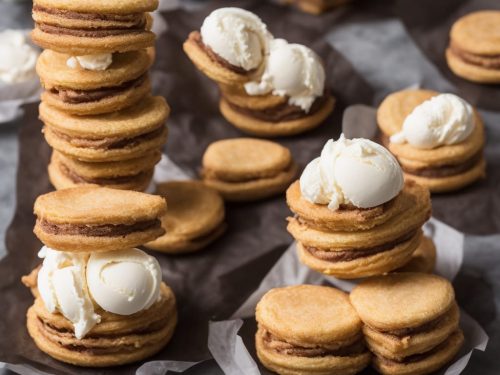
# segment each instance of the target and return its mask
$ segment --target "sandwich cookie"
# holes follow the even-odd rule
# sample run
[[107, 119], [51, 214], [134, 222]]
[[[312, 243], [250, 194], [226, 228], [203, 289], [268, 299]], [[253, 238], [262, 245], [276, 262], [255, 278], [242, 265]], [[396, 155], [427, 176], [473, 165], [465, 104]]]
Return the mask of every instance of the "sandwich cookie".
[[365, 139], [346, 139], [342, 136], [338, 141], [328, 140], [319, 158], [314, 159], [305, 169], [299, 181], [294, 182], [287, 190], [287, 203], [294, 214], [288, 221], [287, 229], [297, 241], [297, 249], [301, 262], [313, 269], [328, 275], [347, 279], [365, 277], [381, 274], [394, 270], [409, 262], [414, 251], [421, 245], [422, 237], [421, 227], [430, 216], [431, 209], [428, 189], [411, 182], [404, 183], [402, 172], [395, 158], [384, 147]]
[[388, 96], [381, 104], [377, 113], [377, 121], [382, 134], [382, 143], [395, 155], [402, 167], [405, 177], [429, 188], [431, 192], [447, 192], [457, 190], [469, 185], [485, 176], [485, 161], [483, 156], [484, 138], [484, 127], [478, 112], [464, 100], [452, 94], [440, 94], [434, 91], [417, 89], [399, 91]]
[[500, 83], [500, 43], [497, 36], [500, 32], [500, 11], [490, 10], [485, 10], [471, 13], [461, 18], [454, 23], [450, 32], [450, 44], [446, 51], [446, 59], [451, 70], [457, 75], [467, 80], [480, 83], [492, 84], [496, 84]]
[[37, 217], [34, 232], [43, 243], [54, 249], [71, 252], [82, 252], [118, 250], [136, 246], [151, 241], [165, 233], [161, 226], [160, 217], [166, 212], [166, 201], [160, 197], [133, 191], [121, 190], [92, 186], [82, 186], [74, 188], [60, 190], [39, 196], [35, 203], [34, 212]]
[[122, 161], [93, 163], [85, 162], [62, 154], [54, 150], [52, 154], [51, 162], [48, 167], [48, 172], [51, 183], [57, 190], [73, 187], [80, 185], [93, 184], [117, 189], [143, 191], [147, 189], [152, 179], [155, 165], [161, 160], [161, 153], [158, 151], [154, 151], [139, 158]]
[[31, 34], [32, 40], [42, 48], [77, 56], [140, 50], [154, 45], [155, 35], [150, 30], [152, 23], [152, 19], [148, 13], [154, 11], [158, 5], [158, 0], [130, 0], [122, 1], [117, 5], [117, 1], [104, 1], [94, 0], [82, 2], [71, 2], [63, 0], [35, 0], [33, 4], [33, 19], [35, 23], [35, 27]]
[[361, 332], [361, 321], [349, 301], [349, 297], [342, 291], [329, 287], [309, 285], [300, 285], [273, 289], [264, 295], [256, 307], [256, 319], [258, 323], [258, 330], [256, 334], [256, 350], [259, 359], [265, 367], [279, 374], [295, 375], [304, 374], [356, 374], [368, 365], [371, 357], [365, 346]]
[[152, 54], [144, 50], [113, 54], [111, 65], [104, 70], [93, 70], [82, 67], [78, 62], [71, 68], [71, 56], [45, 49], [40, 56], [37, 63], [37, 72], [40, 77], [42, 85], [45, 90], [41, 96], [41, 100], [54, 107], [69, 114], [82, 115], [93, 115], [114, 112], [133, 105], [149, 93], [151, 88], [151, 84], [148, 73], [153, 61]]
[[279, 194], [285, 191], [287, 187], [297, 174], [298, 168], [292, 158], [290, 151], [286, 148], [274, 142], [249, 138], [237, 138], [218, 141], [210, 144], [203, 156], [201, 176], [204, 183], [219, 192], [226, 201], [249, 201], [261, 199]]
[[196, 251], [205, 247], [223, 234], [226, 228], [224, 221], [225, 213], [223, 198], [216, 191], [197, 181], [174, 181], [158, 185], [156, 193], [168, 199], [169, 203], [168, 211], [161, 217], [162, 227], [167, 231], [164, 235], [144, 245], [148, 248], [167, 253], [184, 253]]
[[261, 70], [268, 50], [269, 41], [272, 37], [266, 26], [259, 17], [252, 13], [242, 9], [229, 7], [215, 10], [204, 20], [200, 30], [191, 32], [183, 45], [184, 51], [197, 68], [209, 78], [219, 83], [233, 86], [237, 86], [249, 81]]
[[429, 374], [444, 366], [457, 354], [464, 341], [463, 333], [459, 327], [459, 309], [456, 303], [453, 288], [447, 280], [435, 275], [416, 273], [396, 273], [370, 279], [361, 283], [351, 292], [350, 300], [364, 324], [363, 331], [368, 347], [374, 353], [373, 365], [380, 373], [389, 375], [396, 374]]
[[166, 142], [167, 130], [165, 123], [170, 111], [169, 107], [163, 97], [154, 97], [148, 96], [135, 105], [115, 113], [104, 114], [100, 116], [76, 116], [57, 109], [44, 102], [40, 104], [39, 110], [40, 118], [45, 123], [44, 132], [45, 138], [51, 147], [64, 154], [80, 160], [93, 162], [118, 161], [138, 158], [160, 148]]
[[247, 83], [240, 89], [221, 86], [221, 93], [220, 110], [226, 120], [244, 132], [255, 135], [266, 137], [286, 136], [301, 133], [320, 125], [332, 111], [334, 106], [334, 100], [325, 87], [325, 72], [321, 60], [314, 51], [302, 45], [290, 43], [283, 39], [272, 39], [269, 44], [269, 54], [266, 60], [263, 73], [253, 81]]
[[[120, 365], [141, 360], [158, 352], [171, 339], [177, 320], [176, 300], [173, 292], [166, 284], [161, 282], [161, 270], [157, 260], [137, 249], [130, 249], [119, 252], [80, 255], [61, 252], [44, 247], [41, 252], [44, 259], [43, 265], [32, 272], [29, 277], [24, 277], [23, 281], [33, 292], [35, 299], [27, 314], [27, 328], [39, 349], [58, 360], [75, 365], [87, 367], [99, 367]], [[123, 278], [125, 272], [127, 277]]]

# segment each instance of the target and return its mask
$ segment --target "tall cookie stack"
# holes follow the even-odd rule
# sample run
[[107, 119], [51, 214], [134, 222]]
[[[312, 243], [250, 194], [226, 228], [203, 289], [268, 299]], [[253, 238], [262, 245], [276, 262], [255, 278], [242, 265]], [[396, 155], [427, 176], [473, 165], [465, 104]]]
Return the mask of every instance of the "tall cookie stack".
[[93, 186], [81, 186], [52, 192], [38, 197], [34, 209], [37, 219], [34, 232], [45, 245], [39, 253], [44, 263], [23, 279], [24, 284], [31, 288], [35, 301], [27, 312], [27, 327], [30, 335], [39, 349], [58, 360], [71, 364], [88, 367], [114, 366], [137, 361], [153, 355], [164, 347], [171, 339], [177, 322], [176, 300], [172, 291], [163, 281], [159, 261], [134, 247], [155, 239], [164, 233], [160, 220], [166, 209], [165, 200], [161, 197], [133, 191], [119, 190]]
[[145, 191], [151, 181], [155, 164], [160, 160], [160, 149], [166, 140], [167, 132], [165, 122], [169, 114], [169, 108], [164, 98], [151, 96], [151, 84], [148, 71], [153, 62], [155, 35], [150, 31], [152, 20], [149, 13], [157, 8], [158, 0], [140, 0], [110, 1], [90, 0], [85, 2], [52, 0], [34, 0], [33, 5], [33, 18], [36, 24], [31, 36], [35, 43], [45, 49], [37, 61], [37, 71], [44, 89], [41, 98], [40, 117], [44, 124], [44, 136], [53, 150], [49, 171], [50, 179], [56, 190], [83, 184], [95, 184], [121, 189]]

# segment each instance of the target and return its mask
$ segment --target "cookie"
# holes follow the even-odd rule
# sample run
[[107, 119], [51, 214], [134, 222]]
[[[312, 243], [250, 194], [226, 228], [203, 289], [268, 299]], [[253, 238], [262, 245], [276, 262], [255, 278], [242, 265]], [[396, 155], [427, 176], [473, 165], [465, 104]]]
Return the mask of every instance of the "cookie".
[[81, 252], [118, 250], [134, 247], [153, 240], [165, 233], [161, 226], [160, 218], [166, 210], [166, 203], [163, 198], [138, 192], [93, 186], [82, 186], [74, 188], [60, 190], [39, 196], [35, 202], [34, 212], [37, 217], [34, 232], [41, 241], [50, 248], [62, 251], [72, 251]]
[[433, 372], [442, 367], [454, 357], [463, 343], [463, 335], [459, 327], [459, 310], [456, 304], [453, 288], [447, 280], [438, 276], [420, 273], [395, 273], [377, 277], [362, 282], [351, 292], [350, 300], [364, 324], [363, 331], [368, 346], [374, 355], [373, 366], [383, 374], [425, 374]]
[[116, 189], [143, 191], [147, 189], [152, 179], [155, 165], [160, 161], [161, 155], [160, 151], [154, 151], [139, 158], [122, 161], [113, 162], [91, 163], [78, 160], [55, 151], [54, 150], [48, 168], [49, 178], [53, 186], [58, 190], [82, 185], [93, 184]]
[[339, 6], [343, 5], [349, 2], [351, 0], [289, 0], [290, 3], [295, 3], [298, 8], [304, 12], [309, 13], [315, 15], [319, 15]]
[[159, 351], [170, 341], [177, 323], [177, 313], [175, 296], [172, 291], [166, 284], [162, 283], [160, 298], [150, 308], [131, 315], [125, 316], [110, 313], [100, 309], [96, 310], [101, 316], [101, 322], [92, 329], [84, 339], [78, 339], [74, 336], [72, 323], [59, 313], [49, 313], [46, 309], [41, 298], [36, 298], [34, 304], [29, 309], [27, 315], [27, 325], [28, 331], [38, 348], [57, 360], [78, 366], [89, 367], [99, 367], [116, 366], [138, 361], [151, 356]]
[[51, 147], [62, 153], [80, 160], [94, 162], [118, 161], [138, 158], [159, 148], [165, 143], [167, 134], [165, 123], [170, 110], [164, 98], [147, 96], [136, 105], [115, 113], [104, 114], [99, 116], [74, 116], [50, 106], [44, 102], [39, 105], [40, 119], [45, 123], [44, 132], [45, 138]]
[[113, 55], [113, 62], [106, 70], [98, 71], [84, 69], [78, 66], [74, 68], [68, 67], [67, 60], [72, 56], [48, 50], [44, 50], [37, 61], [37, 73], [45, 90], [41, 96], [41, 100], [54, 107], [69, 114], [82, 115], [93, 115], [114, 112], [133, 105], [149, 93], [151, 86], [148, 70], [153, 62], [152, 53], [142, 50], [123, 53], [117, 53]]
[[[325, 94], [325, 96], [317, 99], [307, 114], [299, 107], [291, 105], [286, 102], [273, 107], [262, 110], [255, 110], [240, 106], [235, 102], [231, 102], [228, 96], [223, 96], [220, 101], [219, 108], [222, 114], [227, 121], [243, 132], [252, 135], [264, 137], [270, 137], [289, 136], [302, 133], [312, 129], [322, 124], [331, 113], [334, 107], [335, 101], [332, 96]], [[252, 98], [255, 102], [256, 97]], [[268, 100], [264, 97], [263, 101]]]
[[335, 288], [311, 285], [300, 285], [273, 289], [263, 296], [256, 308], [256, 319], [258, 323], [258, 330], [256, 336], [256, 344], [257, 356], [264, 366], [278, 374], [303, 374], [307, 373], [324, 374], [354, 374], [359, 372], [370, 363], [370, 355], [366, 349], [361, 333], [361, 321], [349, 301], [347, 294]]
[[484, 138], [484, 125], [478, 112], [474, 109], [474, 128], [469, 136], [464, 141], [454, 144], [444, 145], [428, 149], [418, 148], [408, 143], [398, 144], [390, 141], [390, 137], [401, 131], [404, 121], [416, 107], [440, 93], [429, 90], [414, 89], [399, 91], [388, 96], [381, 104], [377, 112], [377, 120], [381, 133], [381, 141], [397, 158], [407, 179], [411, 179], [428, 188], [434, 193], [455, 191], [471, 184], [485, 176], [485, 161], [483, 156]]
[[450, 44], [446, 51], [446, 59], [451, 70], [458, 76], [470, 81], [486, 84], [495, 84], [500, 83], [500, 44], [496, 36], [500, 31], [500, 11], [490, 10], [486, 10], [471, 13], [457, 20], [453, 25], [450, 32]]
[[402, 267], [396, 270], [395, 272], [411, 272], [432, 273], [435, 267], [436, 261], [436, 248], [434, 243], [431, 238], [424, 236], [420, 244], [414, 252], [409, 262]]
[[35, 0], [33, 6], [33, 19], [36, 23], [31, 35], [33, 42], [43, 48], [78, 56], [105, 53], [132, 51], [154, 46], [155, 36], [150, 30], [152, 23], [152, 19], [148, 13], [156, 9], [158, 5], [158, 1], [147, 0], [137, 1], [130, 0], [116, 5], [116, 2], [103, 2], [95, 1], [74, 3], [62, 0]]
[[431, 210], [429, 193], [427, 189], [412, 182], [406, 182], [402, 192], [391, 201], [379, 206], [365, 210], [354, 207], [343, 207], [335, 211], [323, 206], [306, 201], [301, 195], [298, 180], [287, 190], [287, 202], [295, 216], [288, 218], [287, 230], [297, 241], [297, 252], [302, 263], [319, 272], [340, 278], [351, 279], [382, 274], [396, 269], [409, 262], [415, 250], [421, 245], [422, 239], [421, 226], [430, 218]]
[[202, 180], [208, 186], [218, 191], [226, 201], [247, 201], [261, 199], [282, 193], [290, 183], [297, 176], [298, 168], [292, 158], [290, 151], [286, 148], [274, 142], [250, 138], [236, 138], [218, 141], [210, 144], [203, 156]]
[[167, 253], [184, 253], [196, 251], [208, 245], [224, 233], [226, 226], [224, 222], [225, 212], [223, 199], [216, 191], [207, 187], [203, 183], [196, 181], [174, 181], [158, 185], [156, 193], [168, 199], [169, 203], [168, 211], [161, 217], [162, 225], [166, 232], [164, 235], [144, 245], [148, 248]]

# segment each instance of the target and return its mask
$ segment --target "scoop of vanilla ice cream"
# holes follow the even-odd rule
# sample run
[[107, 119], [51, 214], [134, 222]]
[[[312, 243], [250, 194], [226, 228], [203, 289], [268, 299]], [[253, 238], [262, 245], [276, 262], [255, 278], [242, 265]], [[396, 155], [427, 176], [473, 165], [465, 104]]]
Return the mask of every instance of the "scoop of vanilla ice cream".
[[161, 270], [158, 261], [153, 257], [138, 249], [127, 249], [129, 250], [92, 253], [87, 264], [87, 279], [89, 292], [97, 304], [105, 310], [120, 315], [130, 315], [149, 307], [158, 300], [160, 294], [161, 276]]
[[318, 204], [327, 204], [329, 209], [336, 210], [343, 204], [351, 204], [359, 208], [370, 208], [384, 203], [394, 198], [403, 188], [404, 183], [403, 174], [397, 161], [389, 151], [378, 144], [366, 139], [355, 139], [349, 140], [342, 135], [337, 141], [330, 140], [325, 144], [320, 157], [313, 160], [306, 167], [300, 178], [300, 187], [302, 196], [308, 201]]
[[96, 324], [100, 322], [100, 316], [94, 312], [94, 307], [87, 290], [85, 278], [85, 267], [86, 259], [85, 255], [73, 254], [66, 252], [57, 251], [44, 246], [39, 252], [39, 256], [45, 259], [38, 274], [37, 286], [41, 297], [47, 310], [52, 313], [59, 312], [65, 317], [73, 323], [74, 329], [75, 337], [79, 339], [83, 338], [92, 328]]
[[405, 118], [401, 132], [397, 133], [390, 137], [391, 143], [401, 144], [407, 142], [411, 145], [417, 148], [430, 149], [445, 145], [450, 145], [460, 143], [469, 137], [474, 128], [474, 113], [472, 108], [466, 101], [455, 95], [451, 94], [441, 94], [435, 96], [415, 107], [411, 114]]
[[74, 56], [67, 59], [66, 65], [70, 68], [75, 69], [79, 66], [84, 69], [88, 70], [97, 71], [103, 71], [107, 69], [112, 63], [112, 53], [104, 53], [102, 54], [87, 55], [79, 56]]
[[212, 12], [204, 21], [201, 27], [200, 31], [203, 43], [208, 46], [218, 55], [233, 65], [244, 69], [248, 71], [259, 67], [263, 61], [268, 49], [269, 40], [273, 37], [268, 31], [266, 26], [259, 17], [248, 11], [238, 8], [228, 7], [218, 9]]
[[35, 67], [38, 54], [37, 50], [28, 43], [25, 32], [18, 30], [6, 30], [1, 32], [0, 33], [0, 81], [7, 83], [16, 83], [25, 81], [36, 77]]
[[266, 65], [265, 70], [259, 82], [250, 82], [244, 85], [246, 92], [250, 95], [261, 95], [270, 92], [274, 95], [289, 96], [289, 104], [295, 105], [308, 112], [315, 99], [323, 94], [325, 81], [325, 71], [320, 59], [314, 51], [300, 44], [291, 44], [283, 39], [273, 39], [270, 44], [269, 56], [266, 61]]

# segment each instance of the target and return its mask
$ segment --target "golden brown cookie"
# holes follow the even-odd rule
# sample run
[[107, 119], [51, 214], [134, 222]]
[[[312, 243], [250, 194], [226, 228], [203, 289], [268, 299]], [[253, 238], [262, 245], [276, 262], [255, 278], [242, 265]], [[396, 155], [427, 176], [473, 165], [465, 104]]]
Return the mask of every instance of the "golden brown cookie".
[[84, 161], [96, 162], [113, 161], [118, 161], [138, 158], [159, 148], [165, 143], [167, 135], [165, 123], [170, 111], [169, 107], [163, 97], [155, 97], [147, 96], [136, 105], [115, 113], [111, 113], [98, 116], [74, 116], [50, 106], [43, 101], [40, 105], [40, 118], [45, 123], [44, 134], [46, 139], [50, 146], [62, 153]]
[[118, 250], [134, 247], [153, 240], [163, 234], [160, 218], [166, 210], [166, 203], [164, 198], [138, 192], [105, 188], [90, 185], [56, 191], [39, 196], [35, 202], [34, 212], [37, 217], [34, 232], [41, 241], [49, 247], [56, 250], [81, 252]]
[[41, 99], [48, 104], [70, 114], [83, 115], [93, 115], [114, 112], [133, 105], [149, 93], [151, 85], [147, 72], [153, 62], [152, 53], [142, 50], [123, 53], [117, 53], [113, 55], [113, 62], [106, 70], [100, 71], [89, 70], [78, 67], [73, 69], [67, 66], [67, 60], [72, 56], [48, 50], [44, 50], [37, 61], [37, 73], [40, 77], [43, 86], [45, 90], [42, 94]]
[[57, 360], [79, 366], [90, 367], [101, 367], [116, 366], [138, 361], [151, 356], [159, 351], [170, 341], [177, 323], [177, 313], [175, 297], [172, 291], [166, 284], [162, 283], [160, 297], [158, 301], [149, 308], [132, 315], [124, 316], [110, 313], [100, 309], [96, 311], [101, 317], [101, 322], [95, 326], [83, 339], [77, 339], [73, 333], [73, 324], [59, 313], [49, 313], [40, 298], [36, 298], [34, 304], [29, 309], [27, 315], [27, 327], [30, 335], [39, 349]]
[[408, 143], [398, 144], [390, 142], [390, 137], [400, 131], [407, 116], [419, 105], [439, 93], [428, 90], [414, 89], [396, 92], [386, 97], [379, 107], [377, 114], [377, 121], [382, 134], [382, 142], [397, 158], [407, 179], [413, 180], [429, 188], [431, 192], [445, 192], [457, 190], [470, 184], [485, 176], [485, 161], [483, 156], [484, 138], [484, 126], [479, 113], [475, 110], [475, 126], [470, 136], [462, 142], [456, 144], [440, 146], [432, 149], [423, 149], [417, 148]]
[[[242, 107], [230, 102], [227, 97], [222, 97], [219, 104], [219, 109], [226, 120], [243, 132], [249, 134], [264, 137], [290, 136], [310, 130], [322, 124], [331, 113], [334, 107], [335, 101], [331, 94], [317, 99], [308, 113], [304, 112], [301, 108], [285, 103], [280, 104], [275, 107], [262, 110], [255, 110]], [[262, 100], [266, 102], [267, 98]]]
[[152, 179], [155, 165], [160, 161], [161, 154], [158, 150], [136, 159], [131, 159], [123, 161], [95, 163], [85, 162], [60, 153], [54, 150], [52, 156], [48, 169], [49, 177], [52, 184], [57, 190], [73, 187], [80, 185], [93, 184], [118, 189], [142, 191], [146, 190]]
[[351, 292], [350, 299], [364, 324], [363, 331], [368, 346], [375, 356], [373, 363], [375, 368], [383, 374], [426, 374], [435, 371], [443, 366], [453, 358], [463, 344], [463, 335], [459, 327], [459, 310], [456, 304], [453, 288], [447, 280], [438, 276], [420, 273], [394, 273], [388, 275], [372, 278], [361, 283]]
[[168, 211], [161, 217], [162, 225], [166, 232], [164, 235], [144, 245], [148, 248], [167, 253], [181, 253], [192, 252], [203, 248], [215, 240], [224, 233], [226, 226], [224, 222], [225, 212], [223, 199], [217, 192], [198, 181], [174, 181], [158, 185], [155, 193], [168, 199], [169, 204]]
[[500, 11], [494, 10], [485, 10], [471, 13], [462, 17], [455, 22], [450, 32], [450, 45], [446, 51], [446, 59], [451, 70], [457, 75], [468, 80], [479, 83], [494, 84], [500, 83], [500, 43], [496, 35], [500, 32]]
[[269, 141], [250, 138], [236, 138], [213, 142], [207, 149], [203, 157], [202, 179], [206, 185], [218, 191], [226, 201], [245, 201], [261, 199], [282, 193], [290, 183], [297, 175], [298, 169], [292, 158], [290, 151], [277, 143]]
[[361, 333], [361, 323], [357, 314], [349, 302], [347, 294], [335, 288], [311, 285], [300, 285], [273, 289], [263, 296], [256, 308], [256, 318], [258, 325], [256, 340], [257, 355], [264, 366], [271, 370], [280, 374], [356, 374], [369, 364], [370, 356], [365, 347]]
[[424, 236], [420, 244], [414, 252], [409, 262], [402, 267], [396, 270], [395, 272], [413, 272], [432, 273], [435, 267], [436, 261], [436, 248], [434, 243], [431, 238]]
[[43, 48], [78, 56], [94, 54], [133, 51], [153, 46], [156, 37], [150, 30], [153, 20], [148, 13], [156, 9], [158, 2], [149, 0], [137, 1], [127, 1], [119, 4], [114, 2], [114, 6], [109, 2], [92, 1], [88, 2], [72, 2], [61, 0], [35, 0], [33, 6], [33, 18], [35, 22], [35, 27], [31, 35], [34, 42]]

